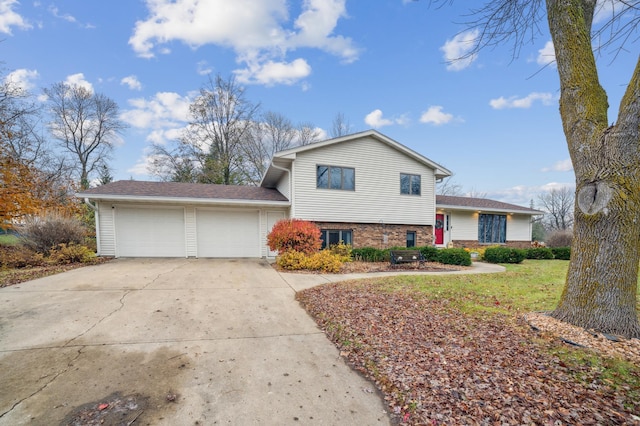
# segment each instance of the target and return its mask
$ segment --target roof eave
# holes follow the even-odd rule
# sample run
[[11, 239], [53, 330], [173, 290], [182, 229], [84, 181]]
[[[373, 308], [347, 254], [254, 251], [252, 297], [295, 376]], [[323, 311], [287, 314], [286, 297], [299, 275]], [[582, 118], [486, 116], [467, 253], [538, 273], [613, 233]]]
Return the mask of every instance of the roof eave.
[[146, 196], [115, 195], [111, 194], [89, 194], [77, 193], [76, 197], [99, 201], [141, 202], [146, 203], [154, 202], [161, 203], [175, 203], [188, 204], [211, 205], [263, 206], [271, 206], [288, 207], [291, 205], [290, 201], [260, 200], [235, 199], [213, 198], [176, 197]]
[[545, 213], [540, 211], [532, 210], [522, 210], [510, 209], [488, 208], [468, 206], [462, 206], [446, 204], [436, 204], [436, 209], [441, 209], [460, 210], [478, 212], [492, 212], [497, 213], [497, 212], [518, 214], [533, 215], [542, 215]]

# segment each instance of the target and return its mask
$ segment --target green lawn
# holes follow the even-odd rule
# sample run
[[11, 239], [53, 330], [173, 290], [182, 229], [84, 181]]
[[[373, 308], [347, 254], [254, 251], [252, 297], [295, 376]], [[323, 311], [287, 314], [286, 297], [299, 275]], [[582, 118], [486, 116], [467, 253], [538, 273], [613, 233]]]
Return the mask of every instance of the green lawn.
[[15, 235], [9, 234], [0, 234], [0, 245], [14, 245], [18, 244], [19, 240]]
[[[391, 291], [397, 288], [410, 286], [416, 290], [436, 298], [447, 298], [463, 312], [486, 311], [510, 313], [553, 310], [558, 302], [564, 286], [569, 261], [555, 260], [526, 260], [519, 264], [504, 265], [507, 269], [506, 273], [467, 275], [424, 276], [400, 276], [384, 280], [384, 285]], [[638, 299], [640, 303], [640, 284], [638, 290]]]

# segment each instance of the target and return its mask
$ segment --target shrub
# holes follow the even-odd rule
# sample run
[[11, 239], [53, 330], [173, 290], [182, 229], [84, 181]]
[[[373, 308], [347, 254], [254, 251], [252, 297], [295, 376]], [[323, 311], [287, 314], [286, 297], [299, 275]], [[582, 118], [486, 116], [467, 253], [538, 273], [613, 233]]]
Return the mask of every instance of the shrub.
[[62, 243], [55, 248], [50, 250], [50, 254], [48, 260], [49, 263], [56, 264], [85, 263], [89, 262], [96, 257], [96, 254], [89, 248], [83, 245], [69, 244], [69, 245]]
[[447, 248], [438, 250], [437, 262], [445, 264], [466, 266], [470, 266], [472, 263], [470, 253], [465, 250], [461, 248]]
[[572, 239], [573, 235], [572, 231], [568, 230], [557, 230], [548, 234], [545, 242], [547, 246], [551, 248], [560, 247], [570, 247], [572, 243]]
[[289, 251], [295, 251], [310, 254], [319, 250], [321, 246], [321, 234], [320, 230], [314, 223], [307, 221], [295, 219], [289, 220], [285, 219], [277, 222], [267, 236], [267, 244], [271, 250], [276, 250], [282, 253]]
[[0, 267], [5, 268], [21, 268], [39, 266], [44, 265], [44, 258], [42, 254], [34, 251], [23, 245], [13, 245], [11, 246], [0, 246]]
[[61, 244], [82, 244], [86, 235], [86, 229], [78, 219], [58, 214], [51, 214], [41, 217], [32, 217], [28, 219], [21, 231], [21, 237], [24, 244], [28, 247], [40, 253], [48, 255], [51, 249]]
[[571, 250], [570, 247], [555, 247], [551, 249], [553, 253], [555, 259], [562, 260], [570, 260], [570, 254]]
[[289, 270], [305, 270], [320, 271], [328, 273], [336, 273], [340, 271], [343, 262], [341, 260], [340, 256], [333, 253], [329, 250], [324, 250], [310, 254], [306, 254], [302, 252], [298, 252], [290, 250], [279, 255], [276, 261], [277, 264], [284, 269]]
[[539, 260], [544, 259], [553, 259], [554, 255], [551, 249], [546, 247], [535, 247], [526, 249], [526, 259], [535, 259]]
[[348, 262], [352, 261], [352, 249], [351, 245], [341, 243], [330, 246], [329, 251], [333, 254], [339, 257], [342, 262]]
[[438, 261], [439, 252], [440, 250], [433, 246], [422, 246], [424, 247], [419, 247], [419, 249], [423, 256], [426, 261], [431, 261], [433, 262]]
[[526, 257], [527, 252], [523, 249], [510, 248], [506, 247], [490, 247], [485, 250], [484, 256], [484, 260], [491, 263], [521, 263]]
[[388, 250], [383, 250], [372, 247], [365, 247], [361, 248], [356, 248], [352, 249], [352, 257], [354, 260], [368, 262], [380, 262], [389, 260], [389, 254]]

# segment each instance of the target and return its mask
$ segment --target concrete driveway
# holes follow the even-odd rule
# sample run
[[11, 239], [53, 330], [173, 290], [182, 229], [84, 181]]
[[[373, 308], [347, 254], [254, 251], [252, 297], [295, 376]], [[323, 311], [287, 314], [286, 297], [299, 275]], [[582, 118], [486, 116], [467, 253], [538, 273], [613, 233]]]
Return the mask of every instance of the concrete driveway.
[[[328, 425], [388, 425], [391, 421], [375, 388], [346, 365], [336, 349], [294, 299], [294, 279], [275, 272], [265, 260], [167, 259], [117, 259], [102, 265], [87, 267], [6, 288], [0, 290], [0, 425], [98, 424], [98, 416], [110, 416], [105, 424], [164, 425], [266, 425], [307, 424]], [[312, 285], [306, 280], [300, 287]]]

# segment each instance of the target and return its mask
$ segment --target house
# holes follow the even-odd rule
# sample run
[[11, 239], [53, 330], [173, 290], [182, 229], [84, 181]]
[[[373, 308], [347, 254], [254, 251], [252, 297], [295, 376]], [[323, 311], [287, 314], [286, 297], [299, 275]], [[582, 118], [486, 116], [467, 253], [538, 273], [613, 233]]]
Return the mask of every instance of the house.
[[512, 247], [525, 248], [531, 246], [533, 216], [542, 215], [542, 211], [488, 199], [456, 196], [436, 195], [436, 218], [434, 234], [434, 242], [436, 246], [446, 246], [476, 248], [485, 245], [491, 245], [500, 244]]
[[[435, 244], [445, 246], [450, 240], [457, 244], [474, 239], [470, 231], [478, 206], [469, 211], [462, 203], [436, 205], [436, 182], [452, 174], [449, 170], [382, 134], [374, 130], [370, 130], [277, 152], [258, 187], [164, 182], [119, 181], [77, 193], [96, 211], [96, 230], [99, 255], [121, 257], [271, 257], [277, 255], [266, 246], [266, 235], [277, 221], [286, 218], [295, 218], [313, 221], [321, 228], [324, 245], [343, 241], [356, 247], [421, 246]], [[517, 205], [505, 210], [487, 210], [497, 215], [518, 216], [506, 221], [506, 243], [529, 242], [531, 238], [530, 220], [532, 209], [515, 213]]]

